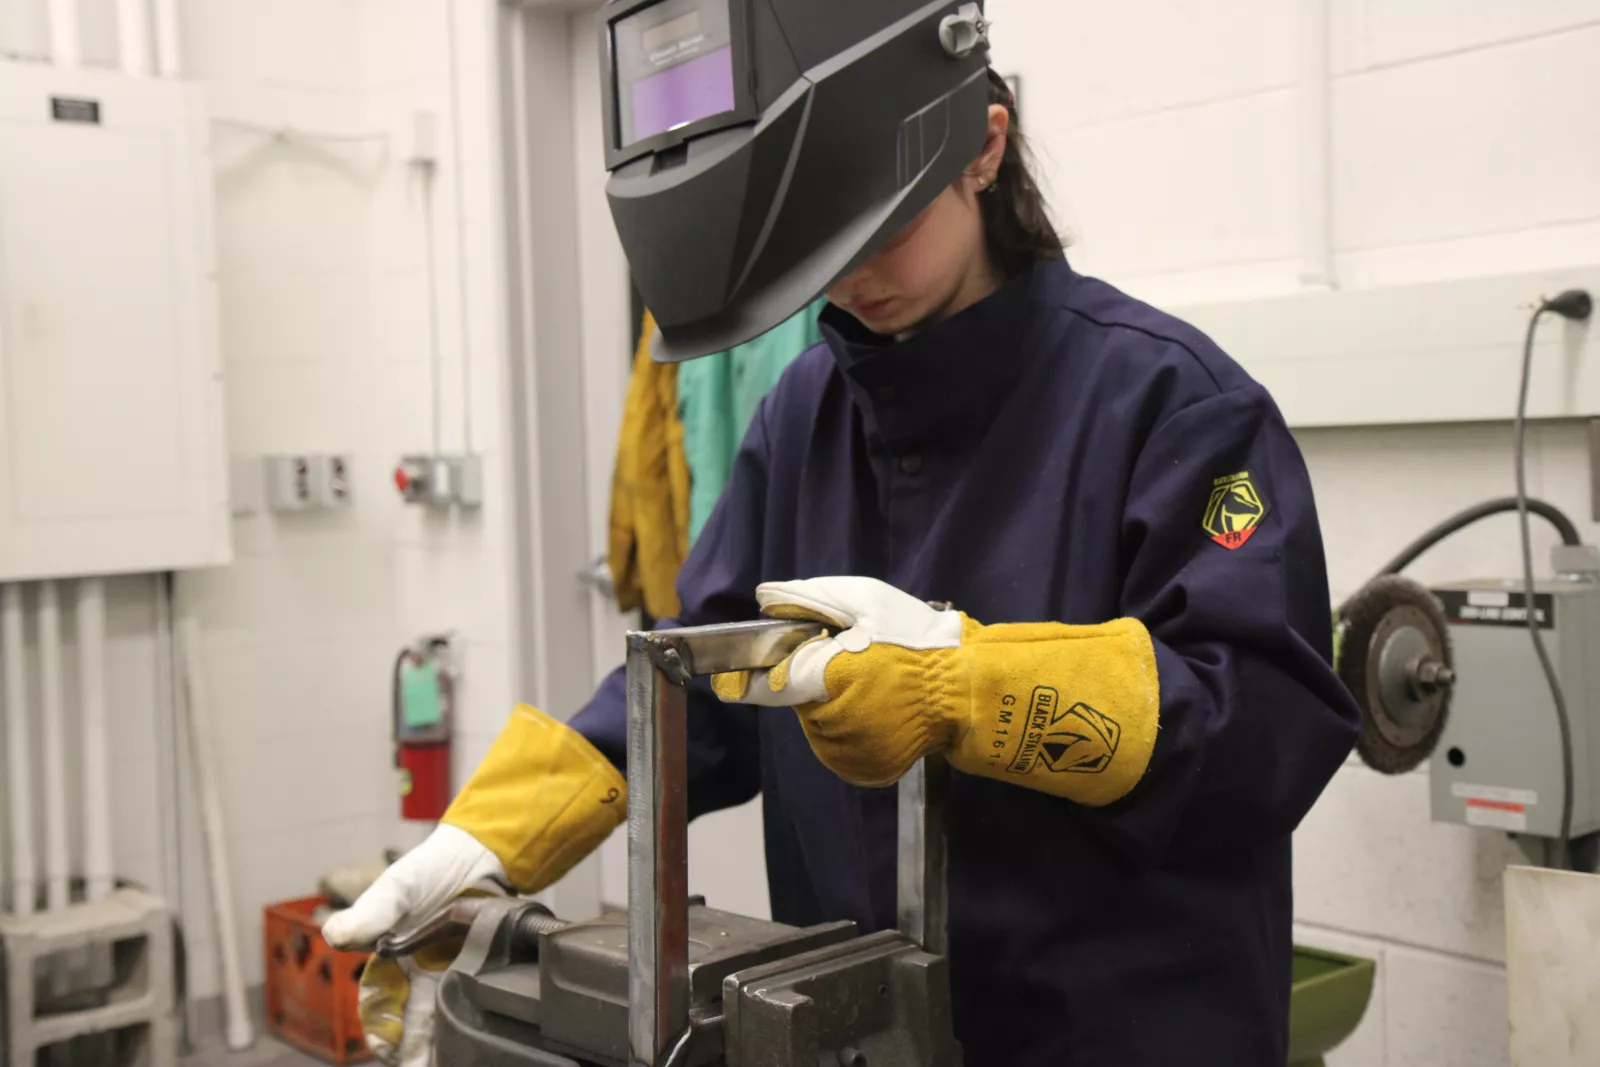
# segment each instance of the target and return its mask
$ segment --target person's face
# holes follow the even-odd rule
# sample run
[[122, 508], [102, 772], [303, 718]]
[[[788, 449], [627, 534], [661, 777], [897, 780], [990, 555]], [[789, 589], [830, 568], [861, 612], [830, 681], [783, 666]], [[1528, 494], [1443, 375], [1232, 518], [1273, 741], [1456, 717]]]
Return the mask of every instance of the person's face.
[[988, 138], [983, 152], [963, 176], [865, 262], [831, 288], [827, 295], [832, 303], [851, 314], [868, 329], [880, 335], [901, 337], [956, 313], [997, 289], [1000, 281], [986, 253], [978, 197], [993, 181], [1004, 152], [1009, 117], [1003, 107], [992, 106], [989, 111]]

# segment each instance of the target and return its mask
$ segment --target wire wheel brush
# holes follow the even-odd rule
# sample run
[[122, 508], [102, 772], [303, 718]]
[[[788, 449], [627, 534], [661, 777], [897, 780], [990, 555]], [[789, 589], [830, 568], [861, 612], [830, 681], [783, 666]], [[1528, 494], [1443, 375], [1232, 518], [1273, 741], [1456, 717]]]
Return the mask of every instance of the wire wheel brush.
[[1346, 603], [1339, 624], [1338, 675], [1357, 700], [1362, 714], [1362, 726], [1356, 749], [1367, 765], [1384, 774], [1400, 774], [1412, 769], [1431, 756], [1447, 720], [1455, 674], [1447, 623], [1440, 604], [1426, 588], [1400, 575], [1387, 575], [1370, 582]]

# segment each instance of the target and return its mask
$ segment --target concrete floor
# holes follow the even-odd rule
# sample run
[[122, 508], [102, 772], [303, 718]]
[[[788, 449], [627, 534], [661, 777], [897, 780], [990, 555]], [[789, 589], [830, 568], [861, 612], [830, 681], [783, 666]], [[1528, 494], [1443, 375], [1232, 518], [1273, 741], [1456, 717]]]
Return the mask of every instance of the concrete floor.
[[202, 1049], [180, 1061], [183, 1067], [323, 1067], [324, 1062], [299, 1052], [266, 1036], [258, 1036], [255, 1043], [250, 1049], [237, 1053], [230, 1052], [224, 1047]]

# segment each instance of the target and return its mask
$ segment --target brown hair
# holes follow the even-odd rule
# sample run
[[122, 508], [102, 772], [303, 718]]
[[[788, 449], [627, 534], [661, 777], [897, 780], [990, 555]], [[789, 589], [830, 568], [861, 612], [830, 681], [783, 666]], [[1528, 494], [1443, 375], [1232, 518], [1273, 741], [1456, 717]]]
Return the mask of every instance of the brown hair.
[[1051, 222], [1045, 200], [1032, 171], [1032, 154], [1019, 122], [1015, 99], [1007, 82], [991, 67], [988, 71], [990, 104], [1005, 106], [1009, 117], [1009, 131], [1006, 147], [994, 182], [978, 198], [985, 231], [985, 243], [990, 257], [1005, 279], [1013, 278], [1037, 263], [1060, 258], [1065, 244]]

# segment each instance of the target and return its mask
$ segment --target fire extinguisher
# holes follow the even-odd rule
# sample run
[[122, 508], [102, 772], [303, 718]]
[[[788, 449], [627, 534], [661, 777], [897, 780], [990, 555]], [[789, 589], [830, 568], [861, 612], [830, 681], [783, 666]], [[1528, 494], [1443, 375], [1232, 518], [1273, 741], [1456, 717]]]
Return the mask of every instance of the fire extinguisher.
[[402, 819], [414, 821], [437, 821], [443, 816], [452, 796], [450, 776], [451, 741], [456, 677], [451, 660], [449, 640], [443, 636], [430, 636], [402, 649], [395, 662], [393, 676], [392, 736]]

